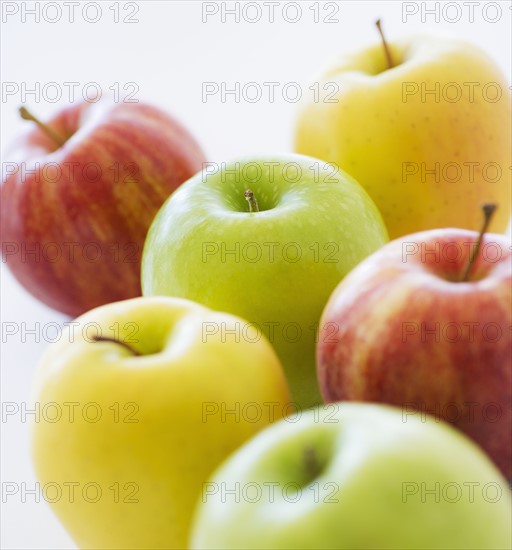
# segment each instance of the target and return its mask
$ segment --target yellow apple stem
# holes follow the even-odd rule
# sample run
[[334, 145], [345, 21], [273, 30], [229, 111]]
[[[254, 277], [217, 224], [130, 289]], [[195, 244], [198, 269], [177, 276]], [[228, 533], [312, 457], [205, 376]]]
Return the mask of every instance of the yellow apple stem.
[[19, 113], [22, 119], [32, 121], [36, 123], [60, 148], [67, 141], [63, 138], [49, 126], [41, 121], [36, 117], [27, 109], [24, 107], [19, 107]]
[[472, 252], [461, 282], [467, 282], [472, 269], [479, 251], [480, 250], [484, 235], [488, 228], [491, 220], [494, 213], [497, 208], [496, 204], [489, 203], [483, 205], [482, 208], [484, 215], [484, 221], [475, 247]]
[[253, 192], [249, 189], [248, 189], [244, 192], [244, 196], [248, 202], [249, 212], [259, 212], [259, 209], [258, 204]]
[[117, 339], [108, 337], [96, 335], [92, 339], [96, 342], [108, 342], [115, 343], [123, 347], [129, 351], [134, 355], [136, 356], [140, 356], [141, 354], [131, 346], [125, 342], [118, 340]]
[[381, 21], [379, 18], [375, 23], [380, 34], [385, 55], [387, 61], [388, 69], [390, 69], [394, 67], [395, 66], [393, 60], [390, 50], [385, 37], [382, 28]]

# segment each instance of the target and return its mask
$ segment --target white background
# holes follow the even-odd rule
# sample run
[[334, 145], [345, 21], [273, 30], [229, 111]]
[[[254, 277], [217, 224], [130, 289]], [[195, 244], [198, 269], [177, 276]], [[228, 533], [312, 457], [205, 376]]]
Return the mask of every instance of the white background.
[[[511, 2], [474, 2], [474, 21], [470, 21], [469, 8], [458, 2], [460, 20], [451, 23], [457, 16], [457, 2], [441, 3], [440, 16], [421, 14], [422, 8], [434, 9], [434, 2], [300, 2], [302, 14], [297, 23], [286, 22], [285, 17], [294, 18], [297, 11], [282, 1], [275, 11], [275, 21], [270, 23], [267, 8], [262, 9], [261, 21], [252, 24], [228, 15], [223, 24], [220, 11], [203, 22], [203, 3], [170, 1], [117, 3], [121, 21], [115, 23], [114, 1], [96, 2], [103, 10], [97, 23], [87, 22], [82, 14], [83, 2], [76, 8], [75, 21], [71, 23], [67, 8], [62, 5], [62, 18], [52, 23], [58, 11], [40, 2], [40, 23], [34, 22], [34, 15], [22, 14], [22, 5], [34, 10], [34, 2], [18, 2], [19, 13], [8, 15], [15, 2], [2, 2], [2, 81], [33, 89], [37, 81], [41, 88], [48, 82], [78, 82], [78, 97], [88, 82], [99, 83], [105, 90], [119, 82], [122, 99], [126, 93], [122, 86], [133, 82], [138, 89], [135, 98], [154, 103], [177, 116], [200, 141], [210, 160], [221, 161], [235, 156], [263, 151], [291, 151], [296, 105], [281, 98], [282, 86], [288, 82], [299, 82], [304, 95], [310, 94], [309, 83], [337, 54], [358, 49], [378, 39], [373, 21], [382, 16], [388, 39], [432, 30], [444, 30], [477, 43], [493, 57], [510, 79], [511, 55]], [[1, 367], [2, 402], [24, 403], [29, 399], [32, 374], [40, 356], [48, 344], [42, 338], [36, 343], [34, 335], [5, 335], [6, 323], [25, 323], [28, 329], [54, 322], [62, 324], [66, 318], [38, 303], [16, 283], [2, 262], [1, 271], [1, 294], [2, 338]], [[2, 492], [1, 547], [7, 549], [49, 549], [74, 548], [73, 544], [44, 501], [35, 504], [34, 496], [7, 496]], [[3, 483], [26, 483], [28, 488], [34, 487], [28, 444], [28, 424], [19, 415], [2, 419], [1, 473]], [[19, 120], [16, 109], [23, 102], [43, 119], [68, 102], [67, 90], [59, 105], [40, 97], [2, 94], [1, 115], [2, 162], [8, 161], [8, 145], [30, 123]], [[236, 82], [279, 82], [275, 102], [262, 99], [259, 103], [235, 102], [231, 96], [222, 104], [219, 95], [202, 102], [202, 82], [226, 83], [231, 87]], [[402, 13], [407, 3], [409, 11], [418, 8], [418, 13], [405, 18]], [[314, 4], [318, 6], [321, 22], [315, 23], [315, 12], [309, 8]], [[496, 17], [496, 3], [503, 14], [495, 23], [485, 21]], [[138, 10], [132, 17], [137, 23], [122, 22], [134, 9]], [[89, 8], [85, 17], [94, 18], [97, 10]], [[333, 10], [333, 23], [322, 22]], [[254, 18], [254, 8], [246, 14]]]

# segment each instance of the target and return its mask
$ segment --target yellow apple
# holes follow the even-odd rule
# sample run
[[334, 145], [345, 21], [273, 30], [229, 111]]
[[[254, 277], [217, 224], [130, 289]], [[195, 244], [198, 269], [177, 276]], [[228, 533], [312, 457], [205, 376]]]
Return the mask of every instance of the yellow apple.
[[493, 232], [504, 232], [509, 221], [511, 197], [511, 112], [509, 84], [494, 62], [476, 46], [450, 37], [433, 35], [420, 36], [390, 44], [391, 68], [386, 57], [385, 42], [354, 54], [341, 56], [311, 88], [314, 92], [301, 108], [296, 129], [295, 146], [297, 152], [332, 162], [353, 176], [365, 188], [380, 210], [392, 239], [416, 231], [449, 226], [478, 230], [481, 222], [480, 207], [483, 202], [494, 202], [500, 205], [493, 223]]
[[[35, 417], [32, 433], [33, 458], [42, 493], [80, 548], [109, 549], [138, 549], [185, 548], [193, 509], [207, 479], [220, 462], [262, 428], [286, 414], [289, 394], [281, 366], [270, 344], [263, 338], [249, 337], [243, 320], [227, 314], [214, 312], [191, 301], [174, 298], [137, 298], [100, 307], [77, 319], [43, 357], [36, 376], [34, 405], [39, 412]], [[224, 329], [212, 334], [211, 327], [221, 325]], [[236, 338], [236, 331], [243, 331], [245, 338]]]

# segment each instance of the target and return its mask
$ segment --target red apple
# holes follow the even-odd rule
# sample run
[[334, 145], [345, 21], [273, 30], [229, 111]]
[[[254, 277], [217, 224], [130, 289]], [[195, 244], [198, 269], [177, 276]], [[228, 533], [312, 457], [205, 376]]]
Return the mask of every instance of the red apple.
[[[348, 400], [379, 402], [402, 406], [404, 423], [411, 414], [432, 415], [455, 425], [481, 445], [508, 478], [512, 476], [511, 412], [512, 398], [512, 282], [511, 243], [503, 234], [485, 234], [478, 252], [473, 252], [479, 236], [476, 232], [459, 229], [437, 229], [413, 234], [390, 242], [358, 265], [334, 291], [323, 313], [318, 337], [317, 358], [318, 380], [325, 402]], [[471, 255], [476, 255], [467, 281], [462, 282]]]
[[140, 295], [140, 262], [143, 245], [149, 225], [161, 205], [178, 186], [202, 168], [204, 155], [194, 138], [175, 120], [157, 108], [143, 104], [114, 104], [101, 102], [75, 104], [61, 111], [45, 125], [21, 108], [22, 116], [36, 121], [32, 129], [17, 142], [11, 152], [5, 156], [3, 181], [0, 193], [2, 256], [18, 281], [37, 298], [53, 308], [72, 316], [76, 316], [99, 305]]

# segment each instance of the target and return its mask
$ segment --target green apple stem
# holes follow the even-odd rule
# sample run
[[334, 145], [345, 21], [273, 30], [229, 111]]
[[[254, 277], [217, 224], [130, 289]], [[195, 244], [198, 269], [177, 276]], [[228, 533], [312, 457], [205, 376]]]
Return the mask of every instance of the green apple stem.
[[484, 221], [478, 237], [477, 243], [472, 252], [461, 282], [467, 282], [468, 280], [476, 259], [480, 250], [484, 235], [488, 228], [491, 220], [494, 213], [497, 208], [497, 204], [490, 203], [482, 205], [482, 209], [484, 214]]
[[22, 119], [32, 121], [36, 123], [46, 134], [49, 137], [60, 147], [67, 141], [62, 137], [50, 127], [37, 118], [24, 107], [19, 107], [19, 113]]
[[310, 481], [314, 480], [320, 473], [322, 469], [321, 465], [318, 461], [318, 458], [314, 447], [306, 447], [304, 450], [304, 464], [307, 472], [308, 472]]
[[390, 50], [382, 29], [381, 21], [382, 20], [378, 19], [375, 24], [376, 25], [378, 30], [381, 37], [383, 47], [386, 59], [388, 65], [388, 69], [390, 69], [394, 67], [395, 66], [393, 60]]
[[125, 342], [118, 340], [117, 339], [108, 337], [96, 335], [92, 339], [96, 342], [108, 342], [115, 343], [123, 347], [129, 351], [135, 356], [140, 356], [141, 354], [131, 346]]
[[249, 212], [259, 212], [259, 209], [258, 204], [253, 192], [249, 189], [248, 189], [244, 192], [244, 196], [248, 202]]

